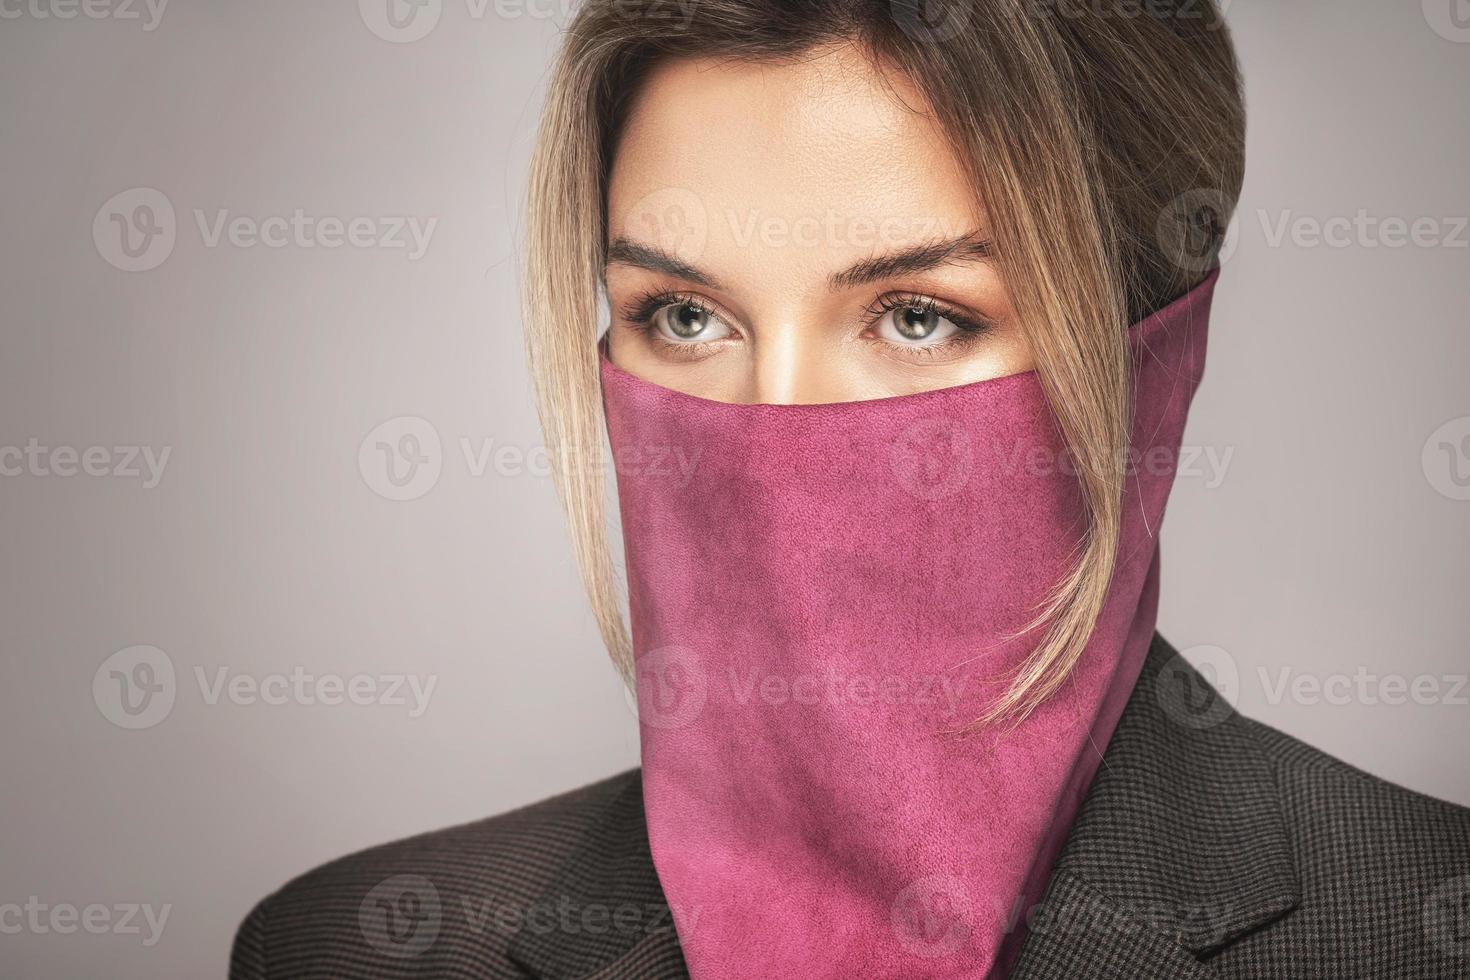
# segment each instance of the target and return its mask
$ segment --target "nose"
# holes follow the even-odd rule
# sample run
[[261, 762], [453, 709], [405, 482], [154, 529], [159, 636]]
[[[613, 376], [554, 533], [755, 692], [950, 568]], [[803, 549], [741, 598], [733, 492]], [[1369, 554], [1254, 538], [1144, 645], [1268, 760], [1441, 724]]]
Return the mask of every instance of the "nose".
[[757, 331], [752, 353], [753, 401], [757, 403], [782, 404], [794, 403], [802, 384], [803, 371], [801, 365], [803, 347], [792, 324], [774, 326], [764, 331]]
[[795, 404], [828, 402], [844, 400], [831, 371], [829, 352], [823, 350], [818, 340], [820, 332], [816, 325], [785, 322], [758, 332], [752, 355], [751, 402], [772, 404]]

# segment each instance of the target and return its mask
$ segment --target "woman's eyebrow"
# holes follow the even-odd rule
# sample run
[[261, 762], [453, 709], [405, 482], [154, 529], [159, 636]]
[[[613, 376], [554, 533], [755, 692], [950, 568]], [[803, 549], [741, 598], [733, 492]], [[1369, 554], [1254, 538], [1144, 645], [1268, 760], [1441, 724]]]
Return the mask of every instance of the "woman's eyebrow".
[[624, 237], [619, 237], [610, 243], [606, 255], [606, 264], [618, 263], [630, 265], [680, 278], [711, 289], [722, 290], [722, 286], [715, 279], [658, 246], [638, 243]]
[[[993, 243], [978, 230], [952, 238], [925, 242], [896, 251], [862, 260], [827, 278], [832, 289], [844, 289], [887, 278], [930, 270], [948, 262], [987, 261], [994, 255]], [[626, 264], [677, 277], [710, 289], [724, 289], [715, 278], [656, 245], [639, 243], [620, 236], [611, 242], [606, 252], [606, 262]]]
[[829, 277], [829, 284], [834, 289], [844, 289], [888, 278], [930, 270], [949, 262], [989, 261], [993, 254], [993, 243], [981, 231], [973, 231], [953, 238], [930, 241], [858, 262], [848, 268]]

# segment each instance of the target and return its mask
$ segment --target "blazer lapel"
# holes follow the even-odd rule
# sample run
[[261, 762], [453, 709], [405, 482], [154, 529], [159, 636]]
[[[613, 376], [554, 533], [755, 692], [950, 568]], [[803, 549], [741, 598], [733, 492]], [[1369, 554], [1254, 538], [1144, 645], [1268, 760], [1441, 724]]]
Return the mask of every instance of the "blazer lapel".
[[647, 977], [656, 980], [687, 980], [688, 976], [681, 949], [673, 929], [653, 933], [640, 940], [628, 951], [586, 978], [586, 980], [642, 980]]
[[625, 789], [616, 797], [579, 846], [571, 853], [533, 907], [547, 913], [527, 921], [508, 946], [510, 959], [534, 977], [555, 980], [688, 980], [669, 909], [650, 856], [644, 812], [640, 771], [632, 771]]
[[1181, 980], [1210, 980], [1218, 974], [1166, 931], [1151, 927], [1146, 917], [1123, 914], [1109, 897], [1070, 874], [1057, 874], [1050, 880], [1046, 902], [1050, 906], [1051, 922], [1036, 924], [1028, 934], [1020, 958], [1010, 976], [1011, 980], [1049, 980], [1053, 978], [1128, 978], [1177, 978]]
[[1248, 932], [1292, 910], [1300, 899], [1300, 884], [1274, 778], [1255, 736], [1206, 679], [1156, 634], [1141, 675], [1053, 871], [1011, 976], [1015, 980], [1085, 977], [1212, 978], [1207, 955]]

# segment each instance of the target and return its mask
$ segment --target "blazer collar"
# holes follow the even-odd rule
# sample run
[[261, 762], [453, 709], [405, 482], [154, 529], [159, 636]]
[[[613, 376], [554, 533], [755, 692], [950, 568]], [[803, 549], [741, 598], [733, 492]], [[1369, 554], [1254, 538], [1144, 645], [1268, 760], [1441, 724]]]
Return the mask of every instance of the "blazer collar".
[[1300, 901], [1301, 889], [1288, 829], [1271, 765], [1251, 728], [1204, 677], [1156, 633], [1144, 667], [1056, 863], [1011, 977], [1015, 980], [1098, 975], [1213, 977], [1206, 955], [1290, 911]]
[[667, 901], [656, 873], [648, 844], [640, 769], [626, 773], [626, 784], [594, 823], [585, 838], [560, 868], [533, 907], [570, 911], [567, 917], [577, 928], [522, 928], [512, 939], [508, 951], [511, 960], [537, 978], [548, 980], [610, 980], [687, 977]]
[[[1027, 931], [1010, 978], [1025, 980], [1104, 975], [1169, 976], [1201, 980], [1216, 976], [1203, 957], [1292, 909], [1300, 900], [1300, 883], [1273, 773], [1255, 735], [1207, 680], [1156, 634], [1144, 667], [1054, 868], [1043, 898], [1027, 917]], [[540, 900], [543, 905], [643, 910], [638, 928], [519, 932], [510, 945], [510, 957], [533, 976], [547, 980], [615, 980], [688, 976], [648, 848], [640, 776], [636, 771], [576, 852], [564, 864]]]

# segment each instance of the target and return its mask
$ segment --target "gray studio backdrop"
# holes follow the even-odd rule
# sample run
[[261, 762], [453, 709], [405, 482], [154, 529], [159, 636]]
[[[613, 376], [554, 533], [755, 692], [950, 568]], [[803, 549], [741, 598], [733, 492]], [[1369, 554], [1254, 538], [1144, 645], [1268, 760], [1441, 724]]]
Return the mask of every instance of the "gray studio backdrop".
[[[352, 849], [511, 808], [637, 764], [637, 726], [585, 609], [540, 447], [522, 356], [516, 293], [523, 179], [547, 67], [570, 0], [426, 1], [0, 0], [0, 297], [0, 541], [0, 722], [5, 748], [0, 766], [0, 977], [219, 977], [235, 925], [255, 900], [299, 871]], [[1243, 207], [1218, 294], [1209, 370], [1185, 440], [1200, 453], [1179, 483], [1165, 529], [1163, 630], [1247, 712], [1401, 784], [1469, 805], [1470, 537], [1470, 126], [1470, 12], [1462, 0], [1236, 0], [1230, 10], [1249, 86], [1250, 158]]]

